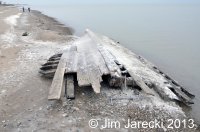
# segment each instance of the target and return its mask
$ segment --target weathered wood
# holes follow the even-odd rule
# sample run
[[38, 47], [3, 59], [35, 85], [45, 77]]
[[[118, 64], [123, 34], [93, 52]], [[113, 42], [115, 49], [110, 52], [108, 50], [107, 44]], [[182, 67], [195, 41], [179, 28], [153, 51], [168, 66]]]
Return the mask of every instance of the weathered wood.
[[62, 55], [62, 53], [58, 53], [60, 54], [56, 54], [50, 57], [51, 58], [57, 57], [61, 57]]
[[61, 59], [61, 57], [57, 57], [55, 58], [51, 58], [47, 61], [57, 61]]
[[108, 49], [107, 51], [103, 46], [99, 45], [98, 47], [99, 51], [104, 59], [105, 63], [109, 70], [111, 77], [109, 81], [109, 85], [113, 87], [121, 87], [123, 85], [124, 81], [124, 77], [122, 77], [122, 74], [119, 66], [115, 63], [115, 59], [112, 54], [111, 55], [109, 51], [108, 53]]
[[85, 36], [81, 38], [78, 42], [76, 42], [78, 53], [78, 65], [79, 67], [77, 71], [77, 78], [79, 86], [92, 86], [93, 89], [95, 93], [100, 93], [100, 89], [101, 85], [100, 84], [102, 81], [102, 75], [106, 75], [109, 74], [109, 71], [102, 56], [99, 51], [97, 47], [97, 43], [96, 43], [86, 34]]
[[78, 58], [77, 48], [75, 48], [76, 46], [69, 51], [70, 53], [69, 52], [70, 55], [67, 59], [67, 64], [65, 73], [76, 73], [77, 72], [77, 68]]
[[74, 76], [69, 74], [70, 75], [66, 75], [66, 88], [65, 86], [66, 95], [67, 99], [74, 99], [75, 97], [75, 91], [74, 87], [75, 89], [74, 84]]
[[63, 102], [67, 101], [66, 100], [66, 85], [67, 81], [66, 83], [66, 77], [64, 75], [63, 81], [61, 93], [61, 98], [59, 99]]
[[195, 95], [192, 94], [187, 91], [186, 89], [179, 85], [179, 86], [182, 91], [183, 92], [189, 97], [192, 99], [195, 98]]
[[77, 70], [77, 78], [78, 84], [80, 87], [85, 86], [91, 86], [87, 73], [86, 64], [85, 57], [83, 53], [79, 52], [78, 53], [78, 66], [79, 66]]
[[145, 84], [143, 80], [136, 75], [135, 74], [135, 73], [130, 70], [130, 72], [126, 66], [125, 66], [127, 70], [128, 70], [130, 75], [133, 79], [136, 85], [138, 85], [144, 92], [144, 93], [155, 96], [156, 95], [154, 91]]
[[51, 64], [53, 65], [49, 65], [43, 66], [39, 69], [44, 70], [56, 69], [58, 65], [59, 64]]
[[52, 70], [47, 70], [43, 71], [45, 70], [41, 70], [38, 72], [42, 74], [42, 75], [55, 74], [56, 70], [57, 69], [50, 69]]
[[98, 49], [102, 56], [105, 62], [105, 63], [111, 74], [111, 76], [115, 76], [120, 77], [121, 76], [121, 72], [120, 69], [115, 62], [115, 60], [112, 55], [107, 51], [109, 50], [106, 50], [103, 46], [99, 45], [98, 48]]
[[99, 45], [96, 45], [98, 49], [98, 50], [102, 56], [104, 60], [106, 65], [107, 65], [107, 67], [109, 70], [109, 72], [119, 72], [118, 74], [120, 74], [120, 69], [119, 68], [115, 62], [115, 58], [114, 60], [113, 55], [111, 55], [109, 51], [104, 48], [102, 44], [102, 41], [98, 39], [96, 35], [92, 32], [90, 30], [86, 30], [86, 32], [94, 42], [95, 43]]
[[190, 98], [183, 92], [182, 91], [182, 90], [176, 87], [170, 87], [170, 88], [182, 101], [183, 102], [187, 104], [194, 104], [194, 103], [191, 98]]
[[[100, 82], [102, 81], [101, 74], [97, 65], [96, 67], [95, 64], [91, 61], [93, 60], [91, 55], [92, 55], [91, 53], [87, 52], [86, 54], [82, 53], [78, 53], [78, 65], [79, 67], [77, 73], [77, 77], [78, 83], [80, 87], [85, 86], [92, 86], [93, 89], [95, 93], [100, 93]], [[87, 57], [87, 61], [86, 59]]]
[[92, 55], [89, 55], [93, 58], [93, 62], [96, 67], [98, 67], [98, 71], [99, 69], [101, 73], [98, 73], [102, 75], [106, 75], [110, 74], [110, 72], [102, 55], [99, 51], [98, 46], [99, 45], [90, 38], [91, 40], [90, 39], [91, 42], [94, 46], [91, 51], [90, 54]]
[[[121, 59], [120, 57], [121, 53], [127, 51], [125, 50], [118, 52], [118, 48], [109, 51], [109, 46], [105, 47], [105, 43], [116, 45], [113, 42], [99, 36], [88, 30], [84, 36], [74, 42], [74, 45], [71, 45], [69, 49], [62, 54], [58, 54], [51, 56], [49, 60], [41, 68], [40, 73], [45, 76], [50, 77], [54, 75], [53, 81], [49, 91], [48, 99], [60, 99], [62, 90], [63, 82], [66, 82], [65, 89], [67, 98], [75, 98], [74, 81], [73, 75], [77, 73], [77, 79], [79, 87], [86, 86], [92, 86], [95, 93], [100, 93], [101, 84], [103, 75], [109, 75], [104, 78], [108, 79], [110, 86], [119, 87], [123, 85], [132, 86], [137, 86], [141, 88], [144, 93], [155, 96], [161, 95], [160, 96], [167, 100], [175, 100], [183, 102], [189, 104], [193, 103], [191, 98], [195, 96], [191, 94], [182, 87], [175, 81], [155, 67], [151, 68], [156, 70], [155, 71], [162, 75], [161, 77], [165, 77], [168, 81], [171, 87], [167, 85], [163, 86], [162, 83], [158, 83], [150, 78], [150, 82], [147, 77], [146, 79], [146, 74], [140, 74], [139, 72], [133, 71], [137, 68], [133, 68], [136, 63], [126, 63], [131, 56], [124, 55]], [[144, 58], [138, 57], [140, 63], [147, 64]], [[63, 81], [64, 77], [64, 74], [66, 74], [66, 80]], [[135, 65], [139, 67], [144, 65]], [[132, 59], [133, 62], [138, 60]], [[164, 81], [163, 84], [167, 84]], [[154, 80], [158, 80], [157, 78]]]
[[[151, 63], [151, 68], [156, 72], [160, 74], [166, 78], [173, 87], [171, 88], [170, 86], [171, 91], [177, 95], [182, 101], [186, 103], [188, 102], [189, 104], [194, 102], [191, 101], [191, 99], [195, 97], [194, 95], [190, 93], [181, 86], [174, 80], [165, 73], [162, 71], [157, 67], [152, 64]], [[164, 94], [163, 96], [165, 96]]]
[[41, 66], [46, 66], [56, 64], [58, 65], [59, 61], [59, 60], [55, 61], [49, 61], [46, 63]]
[[[99, 44], [98, 48], [102, 55], [110, 72], [111, 72], [111, 75], [115, 76], [119, 76], [120, 78], [121, 74], [120, 69], [115, 62], [115, 59], [114, 59], [112, 54], [107, 50], [103, 47], [103, 41], [98, 38], [100, 37], [97, 37], [94, 33], [89, 30], [86, 30], [86, 31], [91, 37], [94, 41]], [[130, 72], [128, 67], [125, 66], [125, 67], [129, 72], [129, 73], [139, 87], [141, 87], [141, 90], [142, 88], [144, 92], [151, 95], [155, 95], [155, 92], [151, 89], [143, 82], [141, 78], [140, 79], [137, 75], [136, 76], [134, 72]]]
[[63, 81], [65, 70], [67, 59], [66, 59], [68, 55], [69, 55], [67, 51], [65, 51], [62, 55], [59, 63], [55, 74], [50, 88], [49, 91], [48, 99], [51, 100], [59, 100], [61, 96], [62, 87], [63, 83]]
[[100, 87], [101, 87], [100, 83], [102, 80], [102, 75], [100, 70], [99, 69], [98, 65], [95, 65], [97, 64], [93, 62], [95, 58], [93, 53], [91, 52], [85, 52], [85, 57], [87, 58], [86, 65], [88, 67], [86, 67], [88, 70], [88, 74], [89, 80], [95, 93], [100, 93]]

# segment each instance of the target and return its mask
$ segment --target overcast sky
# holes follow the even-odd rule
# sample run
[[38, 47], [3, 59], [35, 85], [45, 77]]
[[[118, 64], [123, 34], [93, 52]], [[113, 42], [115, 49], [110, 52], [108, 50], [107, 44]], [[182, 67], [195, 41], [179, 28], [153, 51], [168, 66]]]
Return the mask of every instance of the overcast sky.
[[47, 5], [45, 4], [52, 5], [57, 5], [62, 4], [60, 5], [67, 4], [133, 4], [140, 3], [149, 4], [153, 3], [152, 4], [156, 3], [161, 4], [174, 4], [178, 3], [189, 4], [196, 4], [196, 3], [200, 4], [200, 0], [0, 0], [1, 1], [9, 3], [13, 3], [15, 4], [17, 3], [22, 4], [39, 5]]

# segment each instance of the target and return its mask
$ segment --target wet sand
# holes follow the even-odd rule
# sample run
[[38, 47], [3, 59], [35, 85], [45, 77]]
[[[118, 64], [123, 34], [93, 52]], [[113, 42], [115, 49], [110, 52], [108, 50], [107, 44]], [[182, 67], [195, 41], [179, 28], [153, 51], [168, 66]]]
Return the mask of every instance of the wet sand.
[[[112, 119], [121, 121], [121, 126], [127, 123], [127, 118], [136, 121], [151, 121], [156, 119], [160, 121], [163, 120], [164, 124], [169, 124], [168, 119], [175, 119], [186, 120], [190, 118], [177, 104], [168, 102], [160, 101], [148, 96], [141, 94], [136, 90], [132, 89], [126, 89], [122, 90], [118, 89], [111, 89], [106, 85], [103, 84], [101, 94], [97, 95], [94, 93], [90, 87], [81, 88], [77, 87], [76, 90], [76, 100], [65, 100], [64, 98], [58, 102], [50, 102], [47, 100], [48, 90], [51, 84], [51, 80], [42, 78], [38, 72], [40, 65], [44, 63], [53, 54], [61, 52], [76, 39], [73, 35], [73, 29], [65, 26], [61, 24], [54, 19], [44, 15], [37, 11], [23, 13], [15, 7], [6, 7], [0, 6], [0, 12], [5, 12], [1, 15], [0, 23], [5, 28], [0, 28], [0, 57], [0, 76], [0, 131], [121, 131], [163, 131], [167, 131], [167, 128], [149, 128], [145, 129], [141, 128], [134, 129], [132, 128], [126, 129], [122, 127], [119, 129], [103, 129], [99, 127], [96, 129], [91, 129], [88, 124], [90, 119], [98, 119], [100, 124], [104, 124], [104, 119]], [[128, 96], [134, 97], [134, 100], [114, 100], [110, 103], [110, 97], [117, 98], [123, 98]], [[200, 131], [194, 129], [184, 128], [182, 125], [181, 128], [169, 130], [174, 131]], [[22, 36], [23, 32], [28, 32], [28, 36]]]

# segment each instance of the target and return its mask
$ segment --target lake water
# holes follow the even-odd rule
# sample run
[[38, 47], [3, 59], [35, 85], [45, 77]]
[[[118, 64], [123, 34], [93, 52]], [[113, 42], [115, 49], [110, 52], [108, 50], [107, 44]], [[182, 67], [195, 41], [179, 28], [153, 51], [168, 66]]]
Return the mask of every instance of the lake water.
[[63, 23], [74, 28], [77, 35], [81, 35], [84, 31], [84, 29], [89, 28], [96, 32], [106, 35], [120, 42], [120, 43], [134, 52], [143, 56], [147, 59], [155, 64], [186, 88], [186, 89], [196, 95], [195, 103], [192, 107], [192, 114], [199, 122], [200, 120], [200, 82], [200, 12], [200, 5], [145, 5], [136, 5], [108, 5], [89, 5], [57, 6], [44, 6], [36, 8], [48, 15], [53, 16]]

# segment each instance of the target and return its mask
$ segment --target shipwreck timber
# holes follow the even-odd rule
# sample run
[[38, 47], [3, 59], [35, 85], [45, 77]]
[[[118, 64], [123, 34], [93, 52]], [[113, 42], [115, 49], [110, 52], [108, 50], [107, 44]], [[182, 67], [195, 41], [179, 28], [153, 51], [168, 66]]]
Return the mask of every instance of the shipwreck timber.
[[[182, 102], [186, 104], [193, 104], [192, 98], [195, 97], [166, 74], [161, 71], [155, 66], [140, 56], [138, 56], [124, 48], [107, 37], [98, 35], [87, 29], [84, 35], [78, 39], [63, 52], [52, 56], [46, 63], [42, 65], [40, 72], [45, 77], [53, 78], [52, 84], [49, 90], [48, 100], [57, 100], [61, 98], [61, 93], [63, 86], [65, 89], [66, 97], [71, 99], [75, 97], [75, 92], [74, 81], [77, 80], [79, 87], [91, 86], [96, 94], [100, 93], [101, 89], [101, 84], [103, 76], [106, 76], [106, 80], [107, 80], [110, 87], [120, 87], [126, 85], [133, 87], [139, 87], [141, 91], [148, 95], [153, 96], [158, 96], [166, 100]], [[120, 56], [119, 52], [125, 52], [130, 53], [125, 56]], [[131, 64], [126, 62], [131, 61]]]

